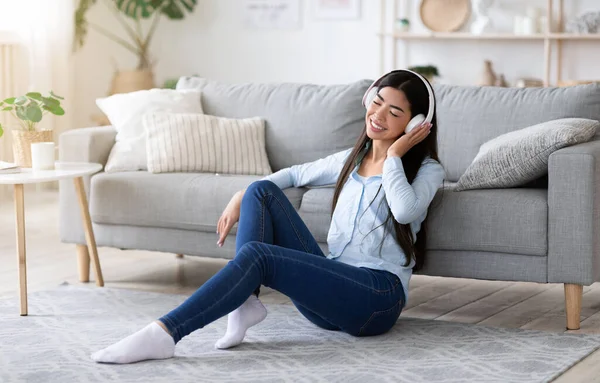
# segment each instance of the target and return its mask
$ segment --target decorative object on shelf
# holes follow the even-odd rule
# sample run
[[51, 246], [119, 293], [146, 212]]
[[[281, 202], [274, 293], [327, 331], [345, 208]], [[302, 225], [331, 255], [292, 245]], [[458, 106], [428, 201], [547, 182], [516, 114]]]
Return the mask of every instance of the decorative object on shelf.
[[[38, 123], [42, 121], [44, 115], [48, 113], [58, 116], [66, 114], [59, 102], [64, 99], [50, 91], [48, 95], [44, 96], [38, 92], [30, 92], [22, 96], [8, 98], [0, 102], [0, 111], [9, 113], [19, 121], [18, 128], [12, 130], [14, 160], [17, 166], [29, 168], [31, 165], [31, 144], [37, 142], [53, 142], [53, 137], [52, 130], [38, 130]], [[3, 132], [2, 126], [0, 126], [0, 137]]]
[[410, 21], [406, 18], [399, 18], [401, 19], [396, 19], [395, 23], [395, 27], [397, 32], [405, 33], [409, 31], [410, 29]]
[[252, 29], [299, 29], [301, 25], [301, 21], [300, 0], [244, 0], [243, 11], [243, 15], [245, 26]]
[[471, 24], [470, 29], [471, 33], [476, 34], [481, 34], [493, 31], [493, 23], [491, 19], [488, 14], [489, 10], [492, 6], [495, 0], [472, 0], [472, 4], [474, 21]]
[[514, 19], [514, 24], [513, 28], [516, 35], [531, 35], [545, 32], [547, 27], [547, 19], [545, 16], [541, 16], [540, 10], [535, 7], [531, 6], [527, 8], [525, 16], [520, 15], [516, 15]]
[[423, 23], [429, 30], [436, 32], [453, 32], [458, 30], [468, 21], [471, 11], [470, 0], [422, 0], [420, 7], [420, 16]]
[[516, 81], [515, 86], [519, 88], [534, 87], [542, 87], [545, 85], [544, 84], [543, 80], [534, 78], [521, 78]]
[[355, 20], [360, 18], [361, 0], [315, 0], [315, 17], [318, 19], [336, 19]]
[[567, 23], [566, 30], [571, 33], [585, 33], [589, 34], [594, 33], [600, 33], [600, 12], [587, 12], [581, 16]]
[[[115, 70], [109, 94], [123, 93], [154, 88], [153, 63], [150, 52], [150, 45], [160, 19], [164, 16], [171, 20], [180, 20], [184, 18], [186, 12], [192, 12], [198, 0], [103, 0], [102, 3], [108, 6], [112, 14], [126, 31], [128, 40], [123, 38], [99, 25], [88, 20], [88, 13], [97, 0], [80, 0], [74, 15], [75, 32], [74, 39], [74, 51], [83, 46], [89, 28], [93, 29], [136, 55], [138, 59], [137, 69], [131, 70]], [[145, 35], [142, 29], [142, 20], [153, 19]]]
[[484, 66], [478, 85], [481, 86], [495, 86], [497, 80], [497, 76], [492, 67], [492, 63], [489, 59], [484, 61]]
[[600, 80], [561, 80], [563, 81], [558, 81], [557, 87], [566, 87], [571, 86], [584, 85], [596, 83], [600, 83]]
[[513, 23], [513, 33], [516, 35], [522, 35], [524, 34], [523, 29], [524, 31], [524, 16], [518, 14], [514, 16]]
[[505, 78], [504, 74], [500, 74], [497, 78], [494, 85], [498, 87], [508, 87], [508, 84]]
[[416, 66], [410, 67], [407, 69], [417, 73], [418, 73], [424, 77], [430, 82], [433, 83], [435, 77], [439, 76], [439, 72], [437, 67], [432, 65], [428, 65], [426, 66]]

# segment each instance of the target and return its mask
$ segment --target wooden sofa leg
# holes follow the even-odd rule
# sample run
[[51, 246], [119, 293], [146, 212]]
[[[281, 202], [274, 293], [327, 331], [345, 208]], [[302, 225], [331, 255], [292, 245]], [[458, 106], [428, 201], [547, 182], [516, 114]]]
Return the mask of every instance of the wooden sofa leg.
[[583, 286], [576, 284], [568, 284], [564, 283], [565, 297], [565, 301], [567, 325], [567, 330], [576, 330], [580, 328], [580, 320], [581, 308], [582, 294]]
[[182, 254], [176, 254], [176, 258], [183, 258], [184, 255]]
[[90, 258], [87, 245], [76, 244], [76, 248], [77, 250], [78, 260], [79, 278], [80, 282], [89, 282], [90, 266]]

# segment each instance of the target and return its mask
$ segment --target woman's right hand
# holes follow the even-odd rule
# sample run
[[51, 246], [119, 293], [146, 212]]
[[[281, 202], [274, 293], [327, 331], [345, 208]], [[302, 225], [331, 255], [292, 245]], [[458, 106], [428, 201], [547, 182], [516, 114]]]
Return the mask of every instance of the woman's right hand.
[[221, 216], [218, 221], [217, 226], [217, 233], [219, 237], [217, 244], [220, 248], [223, 245], [224, 241], [234, 224], [239, 221], [241, 204], [245, 191], [245, 189], [236, 193], [232, 198], [224, 210]]

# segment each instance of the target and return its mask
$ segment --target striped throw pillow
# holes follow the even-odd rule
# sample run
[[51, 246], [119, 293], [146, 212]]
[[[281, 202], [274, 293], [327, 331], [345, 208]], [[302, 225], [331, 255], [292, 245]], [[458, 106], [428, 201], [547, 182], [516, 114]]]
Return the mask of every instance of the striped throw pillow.
[[241, 119], [234, 119], [202, 114], [156, 112], [147, 114], [142, 118], [147, 136], [146, 150], [148, 171], [152, 173], [181, 172], [194, 172], [251, 175], [267, 175], [272, 173], [266, 151], [264, 119], [257, 117]]

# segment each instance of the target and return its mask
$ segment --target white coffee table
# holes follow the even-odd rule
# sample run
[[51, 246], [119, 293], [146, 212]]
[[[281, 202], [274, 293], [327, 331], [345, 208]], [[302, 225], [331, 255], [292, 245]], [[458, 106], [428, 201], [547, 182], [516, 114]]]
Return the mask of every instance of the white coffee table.
[[17, 251], [19, 270], [20, 308], [20, 315], [24, 316], [28, 314], [27, 297], [26, 256], [24, 202], [24, 184], [32, 184], [55, 181], [63, 179], [73, 179], [83, 219], [83, 224], [89, 255], [91, 256], [94, 266], [96, 277], [96, 283], [99, 287], [104, 285], [89, 210], [82, 177], [96, 173], [102, 169], [102, 165], [95, 163], [76, 163], [56, 162], [54, 170], [43, 170], [21, 169], [21, 173], [7, 174], [0, 174], [0, 184], [14, 184], [15, 204]]

